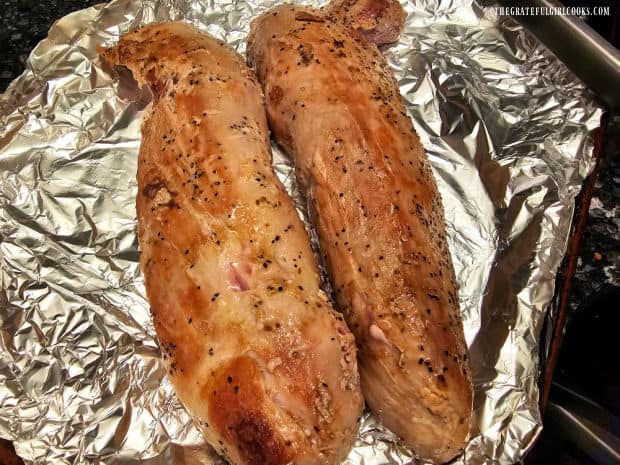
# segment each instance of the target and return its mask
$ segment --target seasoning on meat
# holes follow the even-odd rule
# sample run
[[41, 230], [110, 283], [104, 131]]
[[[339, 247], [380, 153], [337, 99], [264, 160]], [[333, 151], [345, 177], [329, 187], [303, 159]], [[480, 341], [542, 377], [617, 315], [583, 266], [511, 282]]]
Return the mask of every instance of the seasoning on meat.
[[272, 170], [269, 138], [260, 86], [239, 55], [221, 42], [184, 23], [154, 24], [124, 35], [116, 46], [99, 51], [109, 63], [128, 67], [140, 85], [150, 87], [154, 99], [144, 118], [138, 168], [137, 212], [142, 268], [158, 340], [176, 392], [209, 443], [235, 465], [336, 464], [348, 453], [356, 434], [363, 405], [359, 387], [354, 341], [341, 316], [335, 313], [319, 287], [319, 276], [306, 232], [281, 184]]
[[436, 462], [447, 462], [463, 448], [469, 432], [472, 407], [472, 384], [458, 302], [457, 287], [446, 237], [441, 199], [427, 158], [401, 100], [398, 87], [383, 56], [372, 41], [383, 43], [395, 40], [403, 25], [404, 13], [395, 0], [341, 0], [322, 10], [286, 4], [273, 8], [253, 21], [248, 44], [248, 56], [264, 88], [269, 123], [276, 139], [295, 160], [298, 180], [307, 197], [338, 302], [358, 343], [362, 388], [368, 403], [386, 425], [403, 438], [419, 457]]

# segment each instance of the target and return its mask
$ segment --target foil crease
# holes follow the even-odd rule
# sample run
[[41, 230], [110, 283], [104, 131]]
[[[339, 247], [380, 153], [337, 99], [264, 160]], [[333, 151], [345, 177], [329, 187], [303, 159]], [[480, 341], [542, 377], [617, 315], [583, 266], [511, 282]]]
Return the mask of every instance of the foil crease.
[[[278, 2], [235, 0], [117, 0], [62, 17], [30, 55], [26, 71], [0, 97], [0, 436], [13, 440], [18, 454], [28, 463], [169, 464], [223, 464], [207, 447], [173, 392], [160, 358], [139, 268], [134, 201], [141, 115], [150, 98], [126, 79], [113, 77], [97, 57], [95, 45], [115, 43], [121, 33], [154, 21], [185, 20], [222, 39], [243, 53], [250, 19]], [[407, 27], [399, 42], [384, 51], [399, 80], [401, 92], [432, 163], [445, 206], [449, 241], [460, 289], [461, 305], [475, 383], [475, 399], [472, 438], [457, 464], [507, 464], [519, 461], [541, 430], [538, 395], [542, 327], [551, 310], [556, 273], [565, 251], [574, 208], [574, 198], [594, 164], [592, 133], [599, 126], [602, 110], [588, 91], [565, 66], [511, 18], [497, 17], [494, 10], [467, 0], [407, 0]], [[367, 413], [357, 443], [346, 462], [350, 465], [413, 464], [416, 458]], [[290, 161], [274, 146], [274, 167], [304, 214], [304, 206], [296, 189]]]

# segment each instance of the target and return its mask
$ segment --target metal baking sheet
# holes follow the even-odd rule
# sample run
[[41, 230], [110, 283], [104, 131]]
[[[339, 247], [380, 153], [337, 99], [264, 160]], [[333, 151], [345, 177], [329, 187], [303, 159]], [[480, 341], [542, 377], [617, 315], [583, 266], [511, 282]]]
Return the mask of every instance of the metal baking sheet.
[[[17, 453], [28, 463], [44, 464], [223, 463], [208, 450], [175, 396], [160, 358], [139, 269], [134, 200], [136, 191], [135, 175], [142, 113], [150, 97], [123, 77], [118, 81], [96, 56], [96, 44], [113, 44], [123, 32], [154, 21], [185, 20], [226, 41], [243, 54], [250, 19], [277, 2], [237, 0], [118, 0], [72, 14], [58, 21], [29, 57], [27, 71], [12, 83], [0, 99], [0, 435], [14, 441]], [[406, 29], [399, 42], [384, 51], [398, 78], [407, 107], [430, 158], [444, 200], [450, 247], [460, 287], [460, 296], [476, 391], [472, 438], [458, 464], [508, 464], [519, 460], [542, 428], [538, 405], [539, 345], [541, 330], [552, 300], [557, 269], [564, 254], [577, 193], [594, 164], [592, 136], [603, 112], [590, 93], [570, 71], [514, 20], [496, 16], [495, 10], [467, 0], [408, 0]], [[415, 464], [413, 455], [367, 413], [358, 440], [346, 463], [350, 465]], [[290, 193], [297, 198], [290, 162], [274, 147], [274, 165]]]

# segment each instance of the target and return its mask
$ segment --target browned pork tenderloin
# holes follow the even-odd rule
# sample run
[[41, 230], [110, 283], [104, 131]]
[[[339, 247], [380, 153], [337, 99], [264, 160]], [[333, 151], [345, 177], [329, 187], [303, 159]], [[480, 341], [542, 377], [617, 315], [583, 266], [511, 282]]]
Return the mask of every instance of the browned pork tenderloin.
[[156, 331], [175, 391], [210, 444], [233, 465], [335, 464], [345, 457], [355, 436], [363, 404], [359, 386], [353, 337], [319, 288], [319, 276], [306, 232], [286, 193], [272, 170], [270, 146], [261, 90], [255, 78], [237, 53], [221, 42], [184, 23], [154, 24], [124, 35], [117, 45], [100, 52], [110, 64], [127, 66], [141, 86], [149, 86], [154, 100], [144, 119], [138, 169], [137, 213], [142, 267]]
[[438, 463], [450, 460], [462, 449], [469, 434], [472, 405], [472, 382], [457, 295], [455, 277], [446, 238], [442, 204], [428, 160], [403, 105], [397, 84], [383, 56], [371, 40], [381, 43], [395, 39], [402, 27], [402, 8], [392, 0], [381, 0], [373, 6], [373, 0], [362, 0], [363, 6], [349, 0], [329, 6], [325, 11], [287, 4], [273, 8], [253, 21], [248, 44], [248, 60], [255, 67], [265, 93], [268, 119], [276, 139], [295, 160], [297, 176], [307, 197], [338, 302], [357, 340], [362, 389], [369, 405], [389, 428], [402, 437], [418, 456]]

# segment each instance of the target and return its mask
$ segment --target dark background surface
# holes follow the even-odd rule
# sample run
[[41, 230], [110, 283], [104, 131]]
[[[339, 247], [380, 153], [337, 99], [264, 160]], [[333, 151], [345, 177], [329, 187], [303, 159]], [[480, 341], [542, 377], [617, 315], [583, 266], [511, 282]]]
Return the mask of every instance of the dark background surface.
[[[620, 320], [620, 159], [620, 117], [608, 113], [607, 122], [598, 176], [585, 230], [582, 235], [578, 266], [572, 290], [564, 344], [555, 377], [594, 398], [608, 409], [620, 416], [616, 341]], [[96, 0], [57, 0], [49, 2], [38, 0], [0, 0], [0, 93], [24, 70], [28, 55], [40, 40], [46, 37], [48, 29], [55, 20], [73, 11], [100, 3]], [[589, 464], [593, 462], [568, 443], [544, 433], [528, 462], [539, 464]], [[618, 2], [604, 1], [565, 1], [566, 5], [611, 5], [614, 9], [610, 17], [591, 18], [587, 21], [604, 36], [617, 42], [619, 33], [617, 16], [615, 25], [613, 13], [619, 8]], [[0, 443], [0, 464], [15, 464], [3, 454], [3, 445]]]
[[54, 21], [71, 12], [103, 2], [94, 0], [0, 0], [0, 92], [4, 91], [7, 85], [16, 77], [23, 72], [26, 60], [30, 52], [38, 42], [47, 36], [47, 32]]

